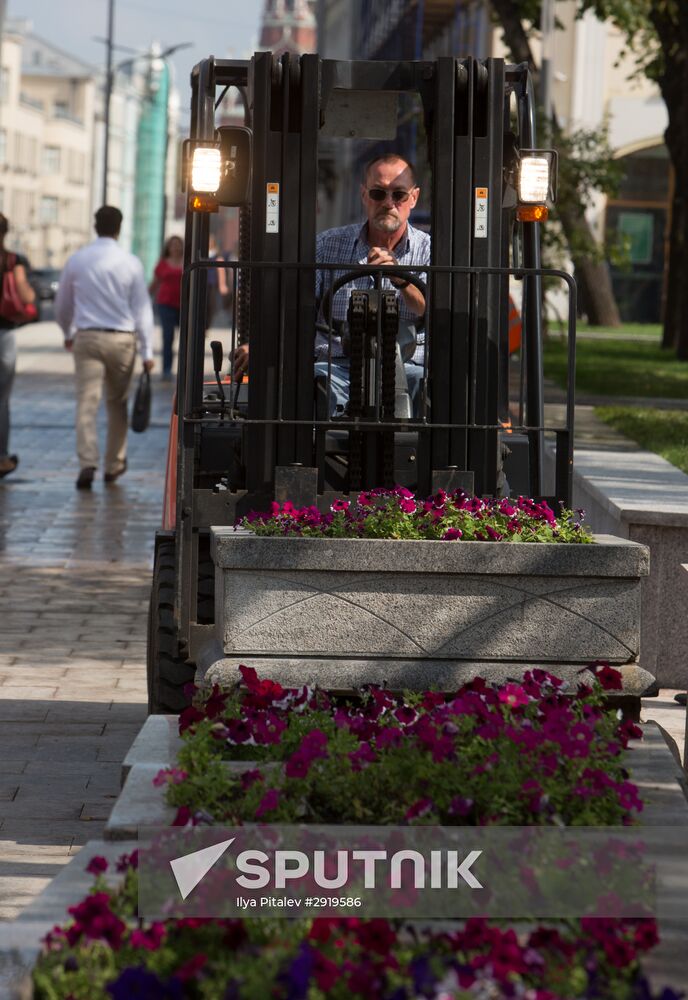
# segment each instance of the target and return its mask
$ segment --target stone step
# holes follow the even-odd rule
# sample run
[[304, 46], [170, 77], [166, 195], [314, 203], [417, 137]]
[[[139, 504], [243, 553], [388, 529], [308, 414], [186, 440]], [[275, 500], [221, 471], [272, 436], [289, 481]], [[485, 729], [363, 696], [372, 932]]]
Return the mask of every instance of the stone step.
[[122, 764], [121, 786], [123, 786], [132, 767], [138, 764], [159, 764], [160, 768], [168, 766], [175, 760], [182, 742], [178, 732], [178, 715], [149, 715], [126, 755]]
[[104, 877], [113, 886], [121, 882], [123, 876], [115, 871], [116, 862], [124, 854], [129, 854], [139, 846], [135, 841], [110, 843], [98, 839], [88, 842], [70, 862], [59, 873], [35, 900], [22, 912], [17, 920], [11, 923], [0, 923], [0, 996], [5, 1000], [30, 1000], [33, 995], [31, 971], [40, 952], [42, 939], [55, 925], [64, 923], [68, 918], [67, 910], [87, 895], [93, 883], [93, 876], [84, 870], [92, 857], [101, 856], [110, 861], [110, 869]]

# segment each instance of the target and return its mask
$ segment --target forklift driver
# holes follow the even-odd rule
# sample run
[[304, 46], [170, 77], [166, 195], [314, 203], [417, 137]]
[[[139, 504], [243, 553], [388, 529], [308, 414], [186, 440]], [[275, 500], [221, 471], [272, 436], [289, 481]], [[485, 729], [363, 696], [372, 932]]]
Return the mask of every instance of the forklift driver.
[[[431, 243], [429, 234], [411, 226], [408, 220], [420, 194], [412, 165], [399, 154], [390, 153], [371, 160], [364, 169], [361, 197], [367, 218], [363, 225], [357, 224], [331, 229], [319, 234], [316, 241], [316, 263], [364, 264], [421, 267], [430, 265]], [[331, 386], [330, 403], [331, 415], [344, 414], [349, 394], [349, 358], [345, 355], [341, 337], [334, 332], [331, 336]], [[415, 286], [398, 277], [381, 281], [382, 288], [397, 288], [401, 296], [400, 325], [414, 326], [425, 311], [425, 297]], [[424, 363], [424, 330], [414, 330], [416, 342], [414, 353], [404, 366], [412, 405], [416, 411]], [[331, 316], [336, 329], [346, 317], [348, 294], [352, 288], [371, 288], [374, 282], [372, 276], [364, 275], [343, 287], [334, 297]], [[328, 377], [328, 336], [318, 332], [315, 341], [315, 376]], [[238, 377], [248, 369], [249, 347], [246, 343], [237, 348], [234, 355], [234, 375]], [[316, 296], [319, 302], [338, 272], [318, 271], [316, 275]], [[418, 272], [416, 276], [425, 281], [425, 274]]]

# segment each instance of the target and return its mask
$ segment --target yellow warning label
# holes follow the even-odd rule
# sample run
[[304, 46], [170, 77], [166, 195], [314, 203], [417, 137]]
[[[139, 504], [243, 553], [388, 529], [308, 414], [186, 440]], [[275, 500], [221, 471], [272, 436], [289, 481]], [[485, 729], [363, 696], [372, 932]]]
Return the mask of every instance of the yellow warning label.
[[488, 188], [475, 188], [475, 194], [476, 198], [488, 198]]
[[279, 193], [279, 183], [267, 183], [267, 193]]

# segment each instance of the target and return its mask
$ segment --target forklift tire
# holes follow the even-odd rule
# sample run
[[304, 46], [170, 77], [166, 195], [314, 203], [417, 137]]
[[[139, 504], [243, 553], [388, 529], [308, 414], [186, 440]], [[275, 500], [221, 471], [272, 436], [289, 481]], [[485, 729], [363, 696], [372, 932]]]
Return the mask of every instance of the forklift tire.
[[190, 703], [184, 692], [184, 687], [195, 678], [195, 666], [180, 655], [174, 618], [175, 556], [175, 543], [173, 539], [165, 539], [160, 541], [156, 551], [148, 623], [147, 669], [148, 685], [148, 714], [178, 714]]

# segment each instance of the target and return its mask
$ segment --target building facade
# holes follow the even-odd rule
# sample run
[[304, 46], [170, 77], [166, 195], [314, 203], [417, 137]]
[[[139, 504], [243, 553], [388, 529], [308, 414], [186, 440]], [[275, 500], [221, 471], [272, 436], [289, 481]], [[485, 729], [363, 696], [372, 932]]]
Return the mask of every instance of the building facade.
[[87, 239], [90, 231], [91, 173], [96, 92], [95, 74], [89, 66], [8, 23], [2, 46], [0, 94], [0, 207], [10, 220], [11, 232], [9, 244], [27, 255], [33, 266], [60, 267], [66, 258]]
[[296, 54], [316, 51], [317, 29], [313, 0], [265, 0], [265, 4], [260, 29], [259, 50], [269, 50], [278, 56], [287, 51]]
[[[0, 210], [9, 217], [11, 228], [10, 245], [26, 255], [34, 267], [61, 267], [71, 253], [93, 238], [93, 213], [103, 201], [104, 173], [104, 74], [34, 35], [29, 22], [7, 22], [0, 61]], [[121, 241], [123, 247], [145, 253], [147, 269], [152, 271], [151, 258], [158, 255], [167, 228], [173, 228], [177, 176], [179, 96], [169, 84], [168, 64], [155, 57], [159, 47], [115, 67], [110, 108], [107, 201], [123, 210], [124, 220]], [[164, 81], [165, 107], [156, 107], [156, 129], [163, 137], [154, 150], [144, 149], [141, 122], [149, 116], [159, 89], [152, 80], [153, 68]], [[156, 184], [151, 184], [151, 155], [157, 156]], [[138, 192], [138, 206], [145, 204], [146, 212], [136, 210]]]

